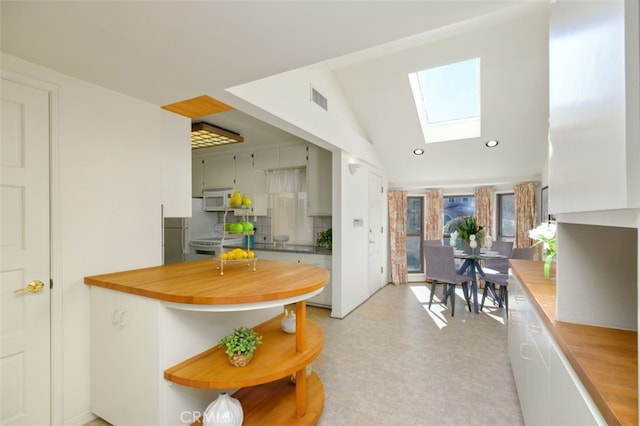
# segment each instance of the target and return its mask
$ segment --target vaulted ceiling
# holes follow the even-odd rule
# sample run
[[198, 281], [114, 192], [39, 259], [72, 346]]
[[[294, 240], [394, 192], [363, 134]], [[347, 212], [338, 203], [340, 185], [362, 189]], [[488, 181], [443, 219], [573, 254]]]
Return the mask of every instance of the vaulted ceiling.
[[[547, 0], [473, 1], [236, 1], [157, 1], [153, 2], [85, 1], [1, 1], [1, 51], [159, 106], [205, 94], [216, 98], [228, 88], [299, 68], [321, 63], [333, 72], [369, 140], [377, 149], [390, 182], [399, 187], [462, 185], [473, 183], [497, 184], [539, 177], [546, 160], [546, 60], [546, 24], [548, 4]], [[425, 156], [415, 157], [412, 150], [424, 144], [408, 87], [407, 72], [456, 58], [487, 54], [483, 74], [489, 78], [482, 96], [489, 103], [482, 110], [491, 118], [479, 139], [427, 146]], [[217, 125], [230, 127], [244, 135], [262, 135], [260, 139], [282, 138], [282, 131], [238, 111], [219, 114]], [[484, 147], [485, 139], [501, 139], [501, 143], [493, 152]], [[519, 70], [535, 68], [529, 76]], [[487, 37], [477, 37], [480, 30]]]

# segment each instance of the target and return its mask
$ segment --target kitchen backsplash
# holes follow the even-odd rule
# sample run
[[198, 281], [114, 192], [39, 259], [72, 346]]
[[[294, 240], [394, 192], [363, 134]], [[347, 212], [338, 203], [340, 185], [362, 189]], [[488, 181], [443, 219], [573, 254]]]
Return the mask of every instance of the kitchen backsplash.
[[[271, 213], [271, 209], [268, 209], [268, 216], [257, 216], [255, 221], [253, 217], [249, 217], [250, 221], [253, 223], [256, 230], [254, 238], [256, 242], [265, 242], [270, 243], [272, 242]], [[323, 232], [332, 227], [332, 216], [313, 216], [313, 238], [314, 242], [319, 232]], [[233, 222], [245, 219], [241, 216], [233, 216], [229, 214], [227, 216], [227, 221], [231, 221]], [[224, 219], [223, 214], [225, 213], [219, 212], [218, 222], [222, 223]]]

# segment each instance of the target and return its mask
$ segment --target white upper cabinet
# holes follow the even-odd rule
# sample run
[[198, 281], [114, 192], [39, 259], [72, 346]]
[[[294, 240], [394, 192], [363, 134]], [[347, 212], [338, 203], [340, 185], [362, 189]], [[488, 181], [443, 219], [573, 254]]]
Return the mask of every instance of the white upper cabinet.
[[264, 148], [260, 149], [256, 149], [253, 151], [254, 159], [254, 168], [260, 170], [266, 170], [278, 168], [278, 150], [275, 148]]
[[254, 154], [250, 151], [243, 151], [235, 154], [235, 170], [234, 189], [242, 194], [246, 194], [252, 201], [252, 205], [249, 211], [249, 215], [266, 215], [268, 206], [266, 188], [266, 178], [264, 170], [256, 170], [254, 166]]
[[161, 126], [156, 140], [159, 142], [162, 168], [161, 173], [162, 200], [164, 216], [176, 217], [191, 216], [190, 185], [192, 174], [189, 160], [191, 156], [190, 133], [190, 123], [188, 119], [166, 111], [161, 111], [162, 117], [160, 122]]
[[587, 2], [559, 0], [554, 3], [550, 24], [550, 109], [549, 212], [554, 214], [635, 208], [640, 207], [640, 158], [639, 87], [638, 82], [639, 68], [638, 1], [634, 0]]
[[332, 211], [332, 153], [315, 145], [297, 144], [247, 150], [240, 149], [234, 153], [225, 152], [218, 154], [208, 154], [201, 156], [195, 156], [192, 161], [193, 176], [192, 183], [192, 193], [194, 197], [201, 197], [203, 189], [223, 187], [231, 187], [242, 194], [246, 194], [252, 199], [252, 207], [248, 214], [256, 216], [263, 216], [267, 214], [268, 204], [268, 194], [266, 188], [266, 170], [297, 167], [306, 167], [307, 173], [308, 199], [308, 211], [310, 216], [330, 216]]
[[332, 213], [332, 154], [331, 152], [311, 144], [308, 148], [307, 178], [308, 194], [308, 214], [311, 216], [330, 216]]
[[220, 155], [210, 155], [203, 158], [203, 183], [204, 189], [217, 188], [230, 188], [234, 187], [235, 174], [234, 161], [234, 154], [222, 154]]
[[246, 152], [239, 152], [234, 155], [235, 166], [234, 183], [233, 188], [242, 194], [246, 194], [251, 197], [253, 192], [253, 153], [248, 151]]
[[307, 165], [307, 145], [302, 144], [298, 145], [282, 146], [278, 148], [279, 157], [278, 164], [278, 168], [302, 167]]
[[202, 190], [204, 189], [203, 162], [203, 158], [192, 158], [192, 197], [197, 198], [202, 197]]

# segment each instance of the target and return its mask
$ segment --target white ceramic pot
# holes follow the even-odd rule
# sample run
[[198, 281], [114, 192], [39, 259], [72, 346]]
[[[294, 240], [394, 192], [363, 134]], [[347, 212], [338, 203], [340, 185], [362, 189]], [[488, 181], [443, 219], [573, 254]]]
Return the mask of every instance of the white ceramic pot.
[[294, 312], [289, 313], [289, 311], [285, 310], [285, 316], [282, 321], [281, 324], [282, 329], [285, 333], [289, 333], [292, 334], [296, 332], [296, 316]]
[[225, 393], [221, 393], [216, 400], [211, 403], [206, 409], [203, 415], [203, 426], [215, 426], [219, 425], [232, 426], [241, 426], [243, 422], [243, 412], [242, 407], [239, 401]]

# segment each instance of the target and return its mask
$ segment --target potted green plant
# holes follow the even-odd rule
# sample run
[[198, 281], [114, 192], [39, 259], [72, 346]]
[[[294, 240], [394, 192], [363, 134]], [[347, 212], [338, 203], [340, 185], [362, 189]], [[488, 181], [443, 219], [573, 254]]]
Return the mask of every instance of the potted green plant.
[[460, 232], [459, 235], [463, 242], [463, 247], [466, 253], [477, 254], [484, 238], [484, 234], [483, 227], [478, 225], [474, 216], [465, 216], [460, 223], [457, 224], [457, 227]]
[[482, 241], [484, 237], [484, 232], [482, 226], [478, 226], [475, 217], [471, 216], [466, 216], [462, 218], [462, 222], [458, 223], [457, 227], [460, 232], [460, 238], [469, 241], [471, 235], [476, 235], [476, 240]]
[[332, 229], [330, 228], [325, 231], [321, 232], [318, 232], [316, 242], [316, 246], [319, 247], [325, 247], [329, 250], [333, 249], [332, 248]]
[[241, 367], [247, 365], [251, 360], [258, 345], [262, 343], [262, 337], [252, 329], [245, 327], [241, 327], [236, 329], [230, 334], [222, 338], [218, 344], [221, 348], [225, 349], [225, 353], [229, 356], [229, 362], [234, 366]]

